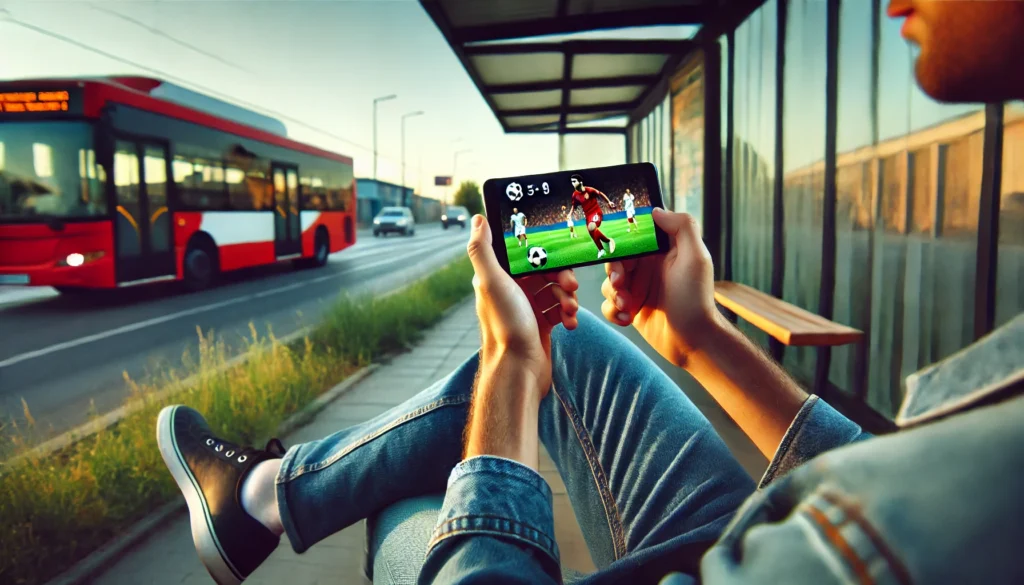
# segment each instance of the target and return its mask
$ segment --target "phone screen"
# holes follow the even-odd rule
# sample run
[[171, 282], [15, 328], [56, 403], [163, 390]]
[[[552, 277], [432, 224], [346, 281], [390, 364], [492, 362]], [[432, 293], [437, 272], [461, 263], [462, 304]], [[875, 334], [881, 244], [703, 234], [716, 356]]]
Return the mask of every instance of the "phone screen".
[[496, 256], [512, 277], [634, 257], [667, 250], [667, 238], [654, 224], [651, 214], [654, 207], [663, 207], [656, 169], [650, 162], [490, 180], [483, 186], [488, 218], [492, 229]]

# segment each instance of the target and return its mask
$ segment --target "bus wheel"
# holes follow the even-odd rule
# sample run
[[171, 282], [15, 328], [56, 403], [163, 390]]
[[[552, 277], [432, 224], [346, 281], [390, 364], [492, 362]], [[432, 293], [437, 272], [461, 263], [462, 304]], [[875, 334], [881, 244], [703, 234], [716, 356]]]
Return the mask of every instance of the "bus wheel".
[[192, 292], [200, 291], [211, 286], [216, 278], [218, 270], [216, 257], [208, 245], [201, 243], [193, 243], [185, 254], [183, 271], [184, 275], [183, 281], [186, 289]]

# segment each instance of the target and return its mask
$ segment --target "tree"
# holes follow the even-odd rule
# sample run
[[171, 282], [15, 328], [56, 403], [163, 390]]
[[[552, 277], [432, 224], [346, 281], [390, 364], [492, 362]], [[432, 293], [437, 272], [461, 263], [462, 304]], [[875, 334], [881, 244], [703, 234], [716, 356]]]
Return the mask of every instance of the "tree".
[[453, 205], [463, 206], [468, 210], [471, 215], [478, 214], [482, 214], [484, 210], [482, 195], [478, 184], [473, 181], [463, 181], [460, 185], [453, 198]]

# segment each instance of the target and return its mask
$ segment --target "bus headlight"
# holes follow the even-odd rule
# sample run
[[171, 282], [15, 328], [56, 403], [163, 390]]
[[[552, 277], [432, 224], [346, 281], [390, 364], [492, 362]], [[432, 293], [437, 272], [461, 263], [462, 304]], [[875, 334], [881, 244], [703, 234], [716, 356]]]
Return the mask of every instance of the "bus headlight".
[[106, 254], [102, 251], [92, 251], [94, 252], [83, 253], [72, 253], [57, 262], [57, 266], [79, 267], [86, 263], [100, 259]]
[[442, 221], [447, 221], [448, 218], [447, 215], [442, 215], [441, 218]]
[[407, 220], [403, 219], [399, 219], [398, 221], [397, 219], [396, 225], [401, 226], [405, 226], [407, 222]]
[[373, 221], [374, 226], [375, 225], [379, 225], [381, 223], [379, 218], [375, 218]]
[[465, 215], [459, 215], [458, 218], [459, 221], [465, 221], [466, 217]]

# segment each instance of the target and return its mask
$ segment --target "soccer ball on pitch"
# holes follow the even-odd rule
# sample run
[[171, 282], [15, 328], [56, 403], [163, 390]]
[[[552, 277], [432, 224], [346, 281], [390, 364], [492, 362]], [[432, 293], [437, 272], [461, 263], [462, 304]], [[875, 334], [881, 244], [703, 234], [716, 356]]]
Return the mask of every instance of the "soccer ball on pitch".
[[515, 182], [508, 184], [506, 190], [506, 194], [510, 200], [514, 201], [518, 201], [522, 199], [523, 193], [521, 185]]
[[548, 257], [545, 248], [538, 246], [533, 246], [528, 249], [527, 256], [528, 262], [535, 268], [542, 268], [546, 263]]

